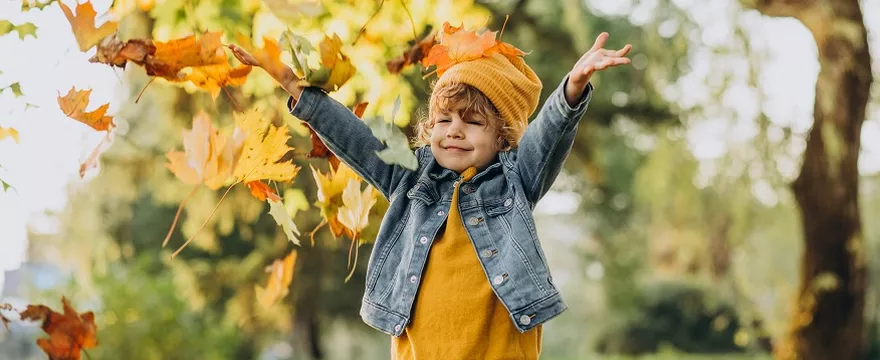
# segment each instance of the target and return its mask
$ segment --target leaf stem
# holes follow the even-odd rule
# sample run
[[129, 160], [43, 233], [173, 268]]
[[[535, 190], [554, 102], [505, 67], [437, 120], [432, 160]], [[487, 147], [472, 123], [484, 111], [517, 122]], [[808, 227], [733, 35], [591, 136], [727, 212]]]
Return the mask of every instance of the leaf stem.
[[208, 217], [205, 221], [193, 235], [179, 248], [169, 257], [173, 259], [194, 239], [207, 224], [229, 192], [234, 186], [241, 182], [240, 179], [234, 183], [230, 185]]
[[384, 4], [384, 0], [380, 0], [379, 4], [374, 11], [370, 17], [363, 25], [359, 31], [355, 39], [353, 40], [352, 45], [353, 46], [355, 45], [361, 36], [366, 31], [366, 27], [375, 17], [379, 12]]
[[185, 197], [181, 202], [179, 206], [170, 229], [169, 230], [162, 244], [163, 249], [165, 247], [170, 239], [178, 221], [183, 208], [185, 204], [201, 185], [197, 184], [192, 189]]
[[243, 111], [239, 106], [235, 100], [229, 92], [227, 88], [228, 87], [222, 87], [222, 88], [224, 92], [231, 101], [234, 107], [239, 113], [243, 113]]
[[419, 45], [418, 36], [415, 25], [414, 20], [411, 13], [406, 5], [404, 0], [399, 1], [407, 14], [412, 26], [414, 44]]
[[147, 87], [154, 81], [156, 77], [154, 75], [142, 89], [139, 93], [135, 101], [135, 103], [138, 103], [141, 97], [144, 93]]
[[[351, 266], [351, 270], [349, 274], [347, 276], [345, 280], [345, 283], [347, 283], [353, 275], [355, 271], [357, 263], [359, 245], [357, 246], [354, 247], [355, 254], [354, 259], [354, 265]], [[352, 241], [352, 245], [356, 244], [354, 243], [359, 243], [359, 238], [360, 237], [356, 236], [355, 237]], [[351, 256], [351, 250], [350, 248], [349, 257]]]

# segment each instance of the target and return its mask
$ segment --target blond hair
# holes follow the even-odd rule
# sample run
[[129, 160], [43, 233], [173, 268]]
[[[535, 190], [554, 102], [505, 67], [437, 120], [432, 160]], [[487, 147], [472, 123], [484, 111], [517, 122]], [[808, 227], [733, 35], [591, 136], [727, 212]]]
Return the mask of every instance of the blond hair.
[[434, 86], [429, 103], [429, 111], [427, 116], [421, 116], [416, 126], [416, 132], [413, 144], [418, 147], [430, 144], [431, 132], [439, 114], [443, 112], [458, 112], [464, 119], [475, 115], [486, 119], [488, 128], [497, 130], [498, 138], [496, 144], [499, 151], [506, 151], [516, 147], [519, 141], [519, 137], [524, 131], [525, 124], [517, 122], [510, 124], [504, 120], [501, 114], [488, 97], [475, 87], [461, 82], [446, 82], [438, 86]]

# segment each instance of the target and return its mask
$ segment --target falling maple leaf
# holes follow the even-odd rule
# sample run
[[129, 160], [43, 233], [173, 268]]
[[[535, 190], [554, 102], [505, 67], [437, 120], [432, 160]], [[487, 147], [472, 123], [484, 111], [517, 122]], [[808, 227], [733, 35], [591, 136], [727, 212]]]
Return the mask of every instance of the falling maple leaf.
[[496, 39], [497, 31], [485, 31], [479, 35], [474, 31], [465, 30], [463, 25], [456, 27], [444, 22], [443, 31], [438, 34], [439, 42], [431, 47], [430, 52], [422, 61], [424, 67], [436, 66], [435, 70], [438, 76], [442, 76], [444, 72], [454, 65], [463, 62], [469, 61], [499, 53], [510, 59], [527, 54], [513, 46]]
[[255, 288], [256, 296], [260, 304], [266, 309], [288, 294], [293, 277], [297, 254], [296, 250], [292, 250], [289, 254], [282, 259], [275, 259], [272, 264], [266, 268], [266, 272], [270, 274], [265, 288], [258, 285]]
[[[356, 69], [352, 63], [349, 57], [342, 52], [342, 41], [335, 32], [332, 36], [325, 36], [319, 44], [319, 52], [321, 60], [321, 64], [320, 68], [306, 71], [303, 77], [297, 84], [304, 87], [313, 86], [318, 87], [330, 92], [338, 90], [343, 85], [356, 73]], [[306, 59], [309, 53], [301, 54], [294, 53], [294, 63], [299, 62], [302, 69], [308, 69], [308, 63], [302, 63], [302, 59]], [[310, 47], [303, 47], [302, 50], [308, 52], [314, 48]], [[291, 50], [295, 52], [296, 48]]]
[[256, 181], [247, 182], [246, 185], [249, 189], [254, 197], [262, 201], [269, 199], [277, 201], [281, 198], [266, 184], [258, 180]]
[[[369, 213], [373, 206], [377, 200], [377, 193], [372, 186], [368, 186], [361, 193], [360, 188], [360, 182], [354, 179], [349, 179], [342, 194], [343, 206], [338, 209], [338, 221], [352, 232], [351, 243], [349, 254], [349, 263], [352, 269], [345, 280], [347, 282], [354, 273], [358, 257], [357, 252], [360, 242], [359, 236], [361, 231], [369, 224]], [[352, 248], [354, 251], [354, 264], [352, 264]]]
[[49, 339], [43, 338], [36, 340], [37, 345], [48, 355], [51, 360], [78, 360], [83, 349], [94, 348], [97, 344], [96, 334], [97, 330], [94, 320], [94, 315], [91, 311], [79, 314], [71, 306], [66, 298], [62, 296], [63, 314], [58, 313], [43, 305], [29, 305], [20, 315], [22, 320], [42, 321], [41, 328], [49, 335]]
[[113, 66], [124, 67], [128, 60], [144, 67], [148, 75], [161, 77], [171, 81], [185, 81], [184, 75], [179, 72], [188, 67], [198, 67], [221, 64], [228, 61], [221, 42], [222, 31], [216, 32], [208, 32], [199, 37], [192, 35], [163, 42], [144, 39], [133, 39], [123, 42], [114, 38], [107, 38], [100, 42], [95, 55], [90, 58], [90, 62], [107, 64]]
[[245, 183], [256, 180], [272, 180], [282, 182], [290, 181], [296, 176], [300, 168], [289, 161], [280, 161], [284, 155], [294, 150], [286, 144], [289, 137], [287, 126], [277, 127], [271, 124], [269, 119], [262, 116], [258, 111], [254, 110], [246, 114], [235, 114], [236, 125], [245, 132], [246, 136], [244, 142], [242, 151], [233, 175], [238, 180]]
[[87, 113], [85, 109], [89, 104], [89, 97], [92, 90], [76, 90], [74, 85], [63, 98], [58, 91], [57, 101], [63, 113], [67, 116], [89, 126], [98, 131], [108, 131], [111, 127], [115, 126], [110, 116], [104, 116], [109, 107], [109, 103], [102, 105], [95, 110]]
[[1, 126], [0, 127], [0, 140], [2, 140], [7, 137], [11, 137], [17, 144], [20, 140], [19, 135], [19, 133], [16, 129], [12, 128], [5, 128]]
[[299, 246], [300, 242], [296, 235], [301, 234], [286, 209], [282, 201], [276, 195], [275, 198], [269, 198], [268, 202], [270, 205], [270, 214], [279, 226], [281, 226], [288, 240]]
[[212, 190], [218, 189], [228, 182], [237, 163], [244, 141], [244, 132], [236, 131], [231, 139], [221, 134], [213, 126], [210, 118], [205, 112], [201, 112], [194, 117], [192, 129], [183, 131], [183, 139], [184, 151], [170, 151], [165, 154], [169, 161], [165, 166], [170, 170], [184, 183], [192, 185], [204, 184]]
[[348, 229], [338, 220], [338, 209], [343, 205], [342, 194], [350, 179], [361, 183], [362, 180], [351, 168], [344, 163], [340, 163], [335, 170], [331, 167], [326, 175], [310, 166], [317, 188], [317, 200], [316, 204], [319, 208], [324, 219], [323, 222], [330, 226], [331, 233], [335, 237], [345, 235], [353, 239], [355, 235], [352, 229]]
[[227, 86], [239, 86], [245, 83], [252, 67], [244, 65], [234, 68], [230, 67], [227, 61], [219, 64], [202, 66], [192, 68], [191, 72], [183, 76], [183, 81], [190, 81], [195, 85], [207, 91], [216, 99], [221, 89]]
[[32, 23], [27, 22], [20, 25], [15, 25], [11, 22], [7, 20], [0, 20], [0, 36], [4, 35], [15, 30], [18, 34], [20, 40], [24, 40], [27, 35], [34, 36], [32, 37], [36, 38], [36, 33], [37, 27]]
[[386, 69], [392, 74], [399, 74], [402, 70], [404, 68], [412, 64], [416, 64], [422, 61], [423, 58], [428, 55], [431, 49], [437, 42], [437, 36], [432, 31], [420, 41], [411, 46], [401, 55], [393, 59], [386, 62]]
[[409, 142], [405, 134], [395, 124], [393, 120], [397, 113], [400, 107], [400, 97], [398, 96], [395, 101], [391, 114], [390, 119], [386, 121], [381, 118], [375, 118], [365, 121], [368, 125], [376, 138], [386, 145], [385, 149], [376, 151], [376, 155], [384, 162], [388, 164], [396, 164], [411, 170], [416, 170], [418, 166], [418, 161], [415, 154], [409, 146]]
[[103, 39], [115, 33], [118, 25], [116, 22], [109, 21], [96, 28], [95, 25], [95, 17], [97, 14], [91, 3], [87, 0], [86, 2], [77, 4], [76, 9], [76, 15], [74, 15], [69, 7], [62, 2], [58, 2], [60, 7], [70, 24], [81, 51], [86, 51], [99, 43]]

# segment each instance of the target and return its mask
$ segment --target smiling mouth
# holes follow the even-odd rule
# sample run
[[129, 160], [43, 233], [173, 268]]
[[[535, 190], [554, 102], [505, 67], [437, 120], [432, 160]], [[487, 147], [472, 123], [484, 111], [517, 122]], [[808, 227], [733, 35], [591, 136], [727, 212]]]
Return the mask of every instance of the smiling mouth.
[[445, 151], [458, 152], [462, 152], [469, 151], [469, 150], [461, 148], [455, 147], [447, 147], [443, 149], [447, 150]]

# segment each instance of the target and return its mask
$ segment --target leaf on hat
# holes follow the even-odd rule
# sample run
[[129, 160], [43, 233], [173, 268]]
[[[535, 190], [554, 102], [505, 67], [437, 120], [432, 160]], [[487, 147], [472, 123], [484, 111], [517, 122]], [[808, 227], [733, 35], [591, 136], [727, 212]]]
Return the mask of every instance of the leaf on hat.
[[501, 54], [508, 58], [525, 55], [523, 51], [496, 38], [498, 31], [486, 31], [478, 35], [475, 30], [465, 30], [462, 24], [457, 27], [445, 22], [442, 31], [438, 36], [440, 41], [431, 47], [430, 51], [421, 63], [427, 68], [431, 66], [436, 66], [437, 75], [442, 76], [445, 71], [455, 64], [491, 56], [496, 53]]

